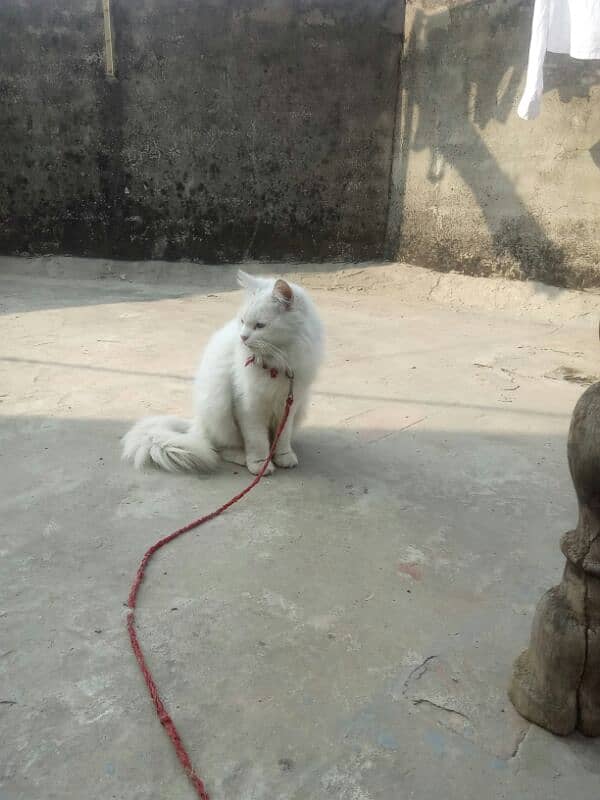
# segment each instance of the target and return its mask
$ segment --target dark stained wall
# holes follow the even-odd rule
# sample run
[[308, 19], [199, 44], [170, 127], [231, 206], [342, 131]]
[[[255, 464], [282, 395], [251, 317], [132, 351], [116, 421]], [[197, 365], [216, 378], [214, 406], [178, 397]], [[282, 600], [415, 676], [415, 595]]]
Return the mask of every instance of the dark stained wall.
[[3, 157], [0, 163], [0, 252], [63, 253], [131, 258], [192, 259], [209, 263], [244, 259], [355, 260], [381, 257], [384, 250], [394, 116], [401, 46], [402, 8], [397, 0], [153, 0], [112, 0], [117, 77], [105, 76], [102, 0], [8, 0], [0, 5], [0, 116]]

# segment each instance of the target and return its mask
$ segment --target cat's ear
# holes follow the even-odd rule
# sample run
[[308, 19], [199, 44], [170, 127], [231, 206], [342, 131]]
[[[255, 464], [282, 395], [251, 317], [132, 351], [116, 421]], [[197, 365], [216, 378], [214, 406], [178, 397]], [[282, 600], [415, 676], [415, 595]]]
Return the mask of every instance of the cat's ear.
[[248, 291], [254, 291], [261, 287], [261, 280], [241, 270], [238, 270], [237, 275], [237, 281], [240, 286]]
[[293, 300], [293, 292], [291, 287], [287, 282], [282, 279], [277, 279], [272, 290], [273, 297], [287, 309], [291, 307]]

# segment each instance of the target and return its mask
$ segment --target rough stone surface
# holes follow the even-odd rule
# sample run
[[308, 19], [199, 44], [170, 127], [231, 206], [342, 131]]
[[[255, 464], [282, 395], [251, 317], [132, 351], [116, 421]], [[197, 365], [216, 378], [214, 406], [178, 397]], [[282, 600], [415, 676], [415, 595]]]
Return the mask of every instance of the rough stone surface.
[[[323, 272], [303, 265], [288, 275], [311, 288], [328, 327], [328, 355], [299, 444], [300, 468], [292, 473], [278, 472], [228, 515], [161, 552], [140, 597], [140, 634], [165, 697], [215, 800], [391, 800], [395, 798], [597, 800], [600, 741], [555, 737], [518, 717], [506, 695], [514, 653], [526, 640], [539, 593], [561, 577], [555, 531], [567, 528], [577, 511], [564, 454], [570, 413], [583, 387], [597, 375], [599, 297], [528, 284], [365, 265]], [[2, 529], [0, 563], [0, 797], [10, 800], [192, 800], [129, 652], [123, 604], [140, 555], [156, 538], [227, 499], [245, 484], [247, 476], [232, 466], [209, 478], [135, 472], [120, 462], [119, 438], [139, 415], [154, 412], [188, 413], [194, 364], [207, 336], [238, 307], [233, 268], [180, 265], [51, 260], [0, 260], [0, 457]]]
[[600, 433], [600, 383], [595, 383], [582, 395], [574, 409], [568, 439], [569, 466], [578, 500], [579, 516], [577, 527], [564, 535], [560, 546], [567, 559], [561, 584], [548, 591], [538, 604], [529, 647], [517, 659], [510, 690], [510, 697], [518, 711], [528, 719], [558, 734], [569, 734], [577, 729], [587, 736], [600, 736]]
[[497, 274], [519, 278], [531, 278], [562, 286], [600, 286], [600, 198], [600, 63], [547, 54], [542, 112], [538, 120], [525, 122], [515, 114], [525, 79], [533, 3], [528, 0], [416, 0], [407, 5], [401, 93], [398, 108], [389, 226], [388, 255], [439, 269], [455, 269], [471, 274]]
[[233, 261], [245, 258], [336, 259], [354, 260], [381, 257], [384, 247], [395, 102], [401, 41], [398, 12], [401, 0], [302, 0], [250, 0], [228, 3], [217, 0], [112, 0], [117, 79], [105, 77], [102, 4], [93, 0], [38, 0], [0, 4], [0, 81], [3, 157], [0, 167], [0, 249], [4, 252], [61, 253], [123, 257]]

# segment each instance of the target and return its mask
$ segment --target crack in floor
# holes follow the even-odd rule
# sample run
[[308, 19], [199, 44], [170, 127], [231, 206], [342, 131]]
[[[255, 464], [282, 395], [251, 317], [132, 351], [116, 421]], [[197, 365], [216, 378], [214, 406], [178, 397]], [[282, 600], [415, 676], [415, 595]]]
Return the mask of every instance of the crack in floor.
[[426, 698], [418, 698], [412, 701], [413, 705], [417, 705], [426, 704], [434, 708], [460, 717], [466, 721], [471, 724], [470, 718], [465, 714], [457, 710], [434, 702]]
[[520, 750], [528, 735], [532, 728], [532, 725], [530, 724], [522, 731], [518, 737], [514, 747], [510, 755], [506, 760], [507, 762], [512, 760], [516, 758], [520, 755]]
[[419, 680], [425, 673], [427, 671], [429, 662], [439, 657], [436, 653], [427, 657], [419, 664], [412, 669], [403, 684], [402, 695], [406, 698], [409, 687], [409, 683], [415, 675], [415, 680]]

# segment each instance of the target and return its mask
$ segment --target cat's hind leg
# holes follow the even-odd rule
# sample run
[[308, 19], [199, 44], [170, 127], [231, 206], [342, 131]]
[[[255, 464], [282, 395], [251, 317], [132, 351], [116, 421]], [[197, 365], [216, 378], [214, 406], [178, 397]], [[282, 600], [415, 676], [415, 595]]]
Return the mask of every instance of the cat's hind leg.
[[246, 466], [246, 458], [245, 451], [240, 448], [225, 448], [220, 451], [220, 457], [224, 461], [242, 466]]

